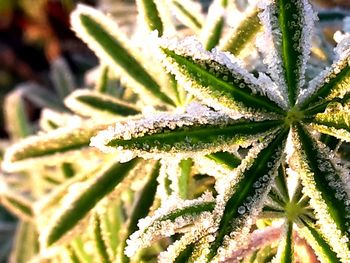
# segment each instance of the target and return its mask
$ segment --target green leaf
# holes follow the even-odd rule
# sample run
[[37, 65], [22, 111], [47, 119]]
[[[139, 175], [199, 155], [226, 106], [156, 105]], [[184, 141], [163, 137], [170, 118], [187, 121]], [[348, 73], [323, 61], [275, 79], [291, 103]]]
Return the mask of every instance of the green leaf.
[[307, 1], [298, 0], [294, 1], [284, 0], [277, 0], [270, 6], [271, 14], [271, 22], [270, 29], [278, 49], [281, 53], [282, 66], [284, 73], [285, 82], [287, 87], [289, 101], [291, 105], [295, 104], [298, 95], [304, 83], [305, 66], [307, 61], [310, 50], [310, 45], [314, 16], [315, 16], [310, 5]]
[[219, 0], [215, 0], [209, 8], [207, 17], [204, 25], [201, 32], [201, 37], [203, 45], [206, 50], [210, 50], [218, 44], [224, 28], [226, 11], [227, 5], [227, 1]]
[[174, 105], [173, 101], [168, 96], [161, 92], [159, 84], [154, 80], [143, 66], [141, 61], [133, 53], [130, 43], [112, 20], [100, 12], [87, 6], [79, 5], [77, 9], [73, 12], [71, 17], [72, 27], [76, 32], [89, 46], [97, 55], [113, 69], [119, 69], [134, 82], [133, 88], [141, 95], [141, 99], [145, 99], [144, 94], [148, 95], [170, 105]]
[[293, 238], [292, 240], [293, 232], [293, 222], [286, 220], [284, 228], [285, 228], [283, 235], [283, 239], [279, 242], [278, 248], [276, 256], [273, 260], [272, 262], [275, 263], [279, 263], [277, 262], [284, 263], [292, 263], [293, 261], [293, 254], [294, 256], [293, 249]]
[[240, 24], [231, 31], [232, 32], [227, 33], [227, 38], [221, 43], [219, 48], [223, 51], [227, 51], [231, 53], [237, 57], [244, 49], [254, 38], [260, 31], [262, 27], [258, 14], [261, 12], [257, 9], [254, 9], [251, 13], [246, 16], [244, 20], [242, 20]]
[[350, 68], [349, 64], [350, 60], [349, 56], [345, 58], [342, 58], [338, 61], [334, 62], [331, 67], [327, 69], [318, 76], [313, 80], [311, 81], [309, 86], [305, 93], [298, 99], [299, 108], [303, 110], [308, 114], [318, 113], [324, 110], [328, 104], [332, 100], [340, 98], [341, 99], [349, 96], [350, 88]]
[[[210, 244], [209, 253], [207, 256], [207, 261], [212, 260], [219, 252], [224, 254], [226, 250], [232, 250], [227, 241], [224, 241], [227, 235], [236, 239], [238, 243], [243, 242], [248, 234], [250, 226], [253, 222], [253, 217], [261, 207], [268, 193], [275, 176], [281, 160], [283, 147], [289, 130], [284, 130], [264, 145], [264, 149], [254, 149], [255, 156], [248, 155], [237, 169], [237, 174], [234, 180], [228, 178], [226, 183], [222, 183], [223, 187], [226, 189], [223, 194], [218, 196], [217, 203], [214, 213], [219, 217], [218, 229], [215, 235], [215, 240]], [[224, 247], [223, 251], [218, 249]], [[219, 258], [224, 255], [220, 254]]]
[[87, 117], [92, 117], [101, 118], [105, 116], [108, 117], [115, 117], [119, 116], [126, 117], [131, 115], [135, 115], [140, 113], [139, 109], [132, 105], [112, 97], [112, 96], [102, 94], [88, 90], [77, 90], [69, 95], [65, 100], [66, 106], [74, 112], [80, 115]]
[[108, 91], [108, 84], [109, 74], [110, 68], [106, 65], [101, 65], [99, 78], [97, 82], [96, 83], [95, 90], [98, 92], [103, 93], [107, 93]]
[[[176, 76], [178, 81], [186, 90], [205, 102], [209, 105], [219, 109], [223, 109], [229, 112], [236, 111], [240, 113], [255, 116], [266, 116], [260, 113], [264, 112], [283, 113], [282, 109], [274, 102], [269, 99], [265, 96], [261, 95], [262, 89], [255, 78], [236, 64], [225, 65], [216, 61], [224, 58], [210, 53], [204, 53], [198, 49], [197, 53], [190, 54], [179, 54], [184, 51], [172, 50], [165, 47], [160, 47], [164, 55], [165, 59], [163, 62], [172, 73]], [[197, 58], [202, 55], [204, 58]]]
[[104, 232], [101, 225], [101, 219], [98, 213], [94, 213], [92, 217], [92, 220], [93, 236], [95, 244], [95, 249], [97, 253], [97, 255], [101, 263], [108, 263], [112, 262], [111, 258], [109, 254], [111, 248], [109, 247], [107, 243], [108, 237], [108, 233]]
[[193, 160], [189, 158], [187, 159], [185, 159], [181, 160], [179, 164], [181, 173], [180, 174], [178, 180], [178, 186], [179, 196], [184, 199], [187, 199], [189, 194], [188, 190], [189, 186], [189, 182], [191, 173], [191, 171], [193, 164]]
[[337, 257], [336, 253], [334, 252], [329, 244], [320, 232], [316, 227], [316, 226], [309, 222], [304, 220], [301, 220], [301, 224], [300, 224], [298, 232], [300, 232], [311, 246], [317, 255], [321, 262], [328, 263], [339, 263], [341, 262]]
[[[154, 201], [157, 187], [158, 183], [157, 184], [157, 179], [159, 175], [160, 165], [158, 161], [154, 166], [149, 177], [150, 177], [139, 195], [135, 205], [134, 204], [133, 210], [130, 216], [129, 215], [129, 220], [127, 228], [124, 242], [121, 243], [120, 251], [124, 251], [126, 244], [126, 240], [131, 234], [137, 230], [137, 224], [139, 220], [147, 216]], [[123, 256], [121, 260], [123, 262], [130, 262], [129, 258]]]
[[53, 82], [55, 89], [61, 99], [63, 99], [73, 91], [76, 87], [76, 85], [72, 74], [67, 64], [64, 60], [63, 58], [59, 58], [55, 60], [54, 60], [51, 65], [51, 71], [50, 73], [52, 82]]
[[203, 18], [200, 8], [201, 10], [200, 5], [191, 0], [172, 0], [171, 3], [176, 16], [183, 24], [190, 28], [195, 32], [199, 32], [202, 27], [203, 23]]
[[316, 114], [316, 115], [310, 124], [314, 129], [322, 133], [330, 135], [335, 137], [343, 141], [350, 142], [350, 104], [344, 105], [337, 103], [330, 103], [326, 109], [325, 112]]
[[83, 184], [85, 186], [71, 198], [70, 201], [59, 210], [55, 212], [50, 222], [41, 233], [40, 241], [43, 248], [50, 246], [59, 240], [81, 220], [85, 217], [92, 208], [104, 197], [108, 194], [126, 177], [130, 170], [134, 168], [138, 161], [138, 159], [134, 159], [126, 163], [112, 162], [105, 166], [105, 168], [95, 175], [95, 177]]
[[38, 161], [53, 162], [57, 164], [57, 158], [59, 158], [60, 154], [67, 153], [72, 153], [72, 151], [80, 151], [84, 148], [88, 147], [90, 142], [90, 138], [97, 134], [96, 133], [104, 129], [109, 125], [99, 124], [94, 125], [85, 123], [79, 127], [71, 128], [62, 128], [43, 134], [29, 137], [14, 145], [7, 150], [4, 157], [3, 168], [8, 171], [19, 170], [30, 165], [34, 161]]
[[4, 107], [5, 121], [6, 125], [6, 129], [9, 135], [13, 139], [18, 139], [23, 138], [29, 136], [33, 132], [33, 128], [32, 128], [28, 118], [27, 113], [26, 105], [24, 99], [25, 91], [24, 87], [22, 88], [18, 88], [8, 94], [5, 98]]
[[[196, 224], [196, 220], [200, 220], [201, 216], [205, 218], [208, 216], [208, 212], [210, 212], [214, 209], [215, 203], [212, 196], [209, 194], [205, 194], [201, 197], [194, 200], [182, 200], [177, 198], [173, 199], [169, 198], [167, 201], [166, 207], [162, 207], [155, 211], [151, 217], [148, 217], [139, 222], [140, 229], [130, 236], [129, 240], [127, 241], [128, 245], [125, 251], [128, 256], [131, 257], [141, 248], [149, 246], [161, 237], [171, 236], [180, 231], [184, 227]], [[173, 229], [170, 233], [169, 229]]]
[[102, 132], [92, 139], [91, 144], [99, 148], [104, 151], [119, 150], [133, 150], [134, 153], [147, 157], [147, 153], [153, 155], [162, 154], [162, 157], [167, 154], [176, 153], [188, 153], [206, 151], [218, 151], [229, 146], [234, 144], [249, 145], [251, 139], [256, 140], [258, 136], [263, 136], [274, 131], [279, 128], [281, 121], [269, 121], [253, 122], [246, 120], [233, 120], [222, 115], [218, 115], [214, 117], [217, 113], [213, 113], [214, 116], [197, 116], [190, 114], [170, 116], [166, 115], [160, 115], [159, 118], [151, 119], [142, 119], [126, 123], [118, 122], [114, 131], [110, 129]]
[[302, 125], [296, 125], [293, 130], [293, 141], [296, 146], [297, 160], [298, 161], [297, 170], [301, 178], [305, 193], [310, 197], [310, 204], [315, 210], [316, 216], [320, 223], [321, 231], [324, 235], [327, 241], [332, 247], [342, 261], [346, 262], [350, 260], [349, 237], [349, 232], [348, 219], [350, 216], [350, 203], [345, 182], [346, 171], [341, 171], [329, 158], [331, 154], [330, 150], [324, 145], [317, 142], [307, 130]]
[[140, 17], [141, 16], [142, 20], [147, 27], [148, 31], [152, 31], [157, 30], [160, 36], [164, 35], [163, 34], [164, 28], [163, 29], [164, 26], [158, 11], [157, 6], [154, 0], [137, 0], [137, 6]]
[[236, 155], [226, 152], [217, 152], [204, 156], [207, 158], [214, 161], [217, 165], [221, 165], [225, 167], [227, 169], [232, 170], [237, 167], [241, 163], [241, 159], [236, 156]]

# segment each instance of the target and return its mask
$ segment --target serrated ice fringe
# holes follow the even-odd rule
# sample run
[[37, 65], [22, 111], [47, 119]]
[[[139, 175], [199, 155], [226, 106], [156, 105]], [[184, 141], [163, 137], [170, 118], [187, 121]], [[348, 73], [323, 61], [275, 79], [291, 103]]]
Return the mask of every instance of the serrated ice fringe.
[[[330, 81], [334, 77], [333, 75], [339, 73], [342, 67], [344, 67], [345, 62], [349, 68], [350, 60], [350, 48], [344, 52], [348, 55], [344, 57], [340, 56], [341, 59], [334, 61], [332, 65], [321, 72], [319, 75], [309, 82], [309, 84], [307, 88], [301, 91], [297, 100], [297, 105], [301, 105], [311, 96]], [[326, 99], [332, 99], [336, 97], [342, 98], [349, 90], [350, 82], [347, 78], [342, 82], [335, 84], [342, 86], [336, 90], [329, 95]]]
[[174, 195], [178, 198], [180, 198], [179, 191], [179, 182], [178, 180], [181, 173], [180, 163], [181, 159], [179, 158], [162, 158], [161, 161], [162, 166], [161, 169], [164, 174], [165, 172], [165, 176], [167, 176], [170, 181], [171, 182], [170, 187], [172, 191], [172, 195]]
[[[205, 202], [212, 202], [215, 200], [210, 192], [205, 192], [200, 198], [193, 200], [184, 200], [172, 195], [167, 201], [163, 203], [163, 206], [155, 211], [154, 215], [141, 219], [138, 223], [139, 230], [132, 234], [127, 241], [127, 246], [125, 250], [125, 254], [130, 257], [136, 253], [140, 249], [149, 246], [154, 241], [162, 237], [170, 236], [178, 232], [178, 229], [193, 223], [195, 228], [198, 224], [202, 224], [211, 218], [211, 214], [208, 212], [204, 212], [197, 216], [180, 216], [173, 221], [171, 220], [160, 220], [166, 215], [176, 210], [201, 204]], [[178, 207], [180, 203], [182, 207]]]
[[[316, 188], [315, 182], [313, 179], [316, 175], [311, 171], [307, 162], [303, 157], [303, 151], [299, 141], [297, 138], [293, 138], [296, 151], [299, 155], [297, 159], [298, 165], [297, 169], [299, 174], [302, 174], [302, 179], [304, 187], [303, 189], [303, 193], [310, 197], [310, 204], [315, 210], [316, 217], [320, 226], [321, 230], [325, 235], [327, 242], [332, 245], [339, 258], [341, 258], [343, 262], [350, 262], [350, 255], [348, 246], [349, 240], [347, 236], [343, 235], [331, 218], [331, 216], [328, 211], [328, 206], [324, 201], [324, 199], [321, 194]], [[334, 175], [327, 179], [329, 184], [336, 192], [336, 198], [347, 199], [346, 203], [348, 211], [346, 216], [350, 220], [350, 203], [349, 194], [340, 190], [339, 187], [344, 187], [342, 180], [339, 178], [335, 178], [339, 175]], [[319, 163], [319, 170], [328, 170], [331, 174], [335, 168], [334, 165], [328, 156], [330, 152], [325, 145], [319, 143], [313, 146], [318, 148], [319, 150], [318, 156], [320, 160], [325, 158], [329, 160], [329, 163]], [[331, 168], [327, 166], [329, 165], [334, 167]]]
[[213, 236], [207, 234], [207, 226], [211, 224], [210, 219], [212, 218], [208, 218], [204, 221], [198, 222], [198, 224], [187, 233], [182, 236], [182, 237], [167, 248], [167, 250], [161, 253], [158, 258], [159, 262], [164, 263], [174, 262], [176, 258], [183, 250], [187, 248], [187, 246], [198, 241], [198, 239], [200, 244], [196, 243], [196, 246], [192, 255], [191, 259], [193, 258], [193, 254], [195, 254], [195, 261], [189, 261], [191, 262], [206, 263], [205, 256], [209, 251], [209, 242], [213, 240]]
[[299, 48], [303, 49], [302, 50], [302, 59], [301, 63], [299, 70], [300, 75], [300, 79], [298, 83], [298, 93], [300, 94], [301, 91], [305, 83], [305, 72], [307, 63], [309, 59], [312, 45], [312, 38], [314, 34], [314, 24], [316, 20], [318, 20], [317, 14], [314, 11], [308, 0], [301, 0], [300, 2], [302, 11], [302, 15], [301, 19], [302, 19], [303, 28], [301, 34], [301, 41]]
[[129, 77], [125, 70], [117, 65], [113, 60], [104, 50], [89, 34], [82, 24], [79, 17], [83, 14], [90, 16], [95, 20], [101, 25], [106, 28], [108, 28], [108, 33], [120, 41], [125, 49], [139, 62], [143, 60], [142, 55], [138, 52], [138, 49], [134, 43], [128, 39], [118, 27], [118, 26], [113, 20], [96, 9], [87, 6], [82, 4], [78, 4], [77, 8], [72, 12], [71, 17], [71, 24], [73, 29], [76, 33], [78, 37], [82, 39], [95, 53], [101, 60], [113, 69], [113, 71], [116, 71], [116, 74], [122, 76], [128, 87], [132, 87], [134, 91], [141, 95], [140, 97], [144, 100], [149, 103], [157, 103], [158, 99], [154, 97], [151, 93], [138, 82], [133, 79], [134, 78]]
[[288, 92], [286, 82], [284, 75], [283, 64], [279, 52], [282, 40], [280, 35], [280, 31], [278, 28], [278, 22], [274, 16], [275, 8], [272, 0], [266, 0], [268, 1], [263, 1], [258, 4], [258, 7], [263, 10], [258, 15], [264, 27], [264, 33], [260, 34], [257, 38], [256, 42], [257, 48], [261, 51], [264, 56], [264, 63], [268, 66], [268, 71], [279, 89], [280, 89], [280, 93], [286, 103], [289, 104], [288, 99]]
[[[270, 190], [272, 186], [272, 183], [283, 156], [283, 144], [280, 150], [275, 153], [276, 159], [273, 163], [270, 164], [271, 168], [267, 180], [262, 177], [261, 183], [261, 187], [257, 188], [253, 196], [250, 196], [249, 202], [245, 204], [245, 210], [240, 219], [236, 220], [233, 224], [237, 224], [242, 226], [225, 236], [222, 246], [218, 250], [217, 256], [213, 259], [220, 261], [228, 257], [232, 251], [242, 246], [247, 242], [251, 225], [254, 224], [257, 217], [260, 212]], [[246, 157], [242, 162], [233, 172], [231, 177], [227, 177], [217, 181], [215, 187], [220, 194], [216, 197], [216, 206], [213, 212], [214, 218], [216, 219], [215, 223], [218, 225], [225, 209], [226, 204], [236, 190], [235, 186], [236, 186], [240, 179], [241, 174], [246, 170], [250, 168], [259, 152], [268, 146], [269, 142], [271, 142], [274, 137], [272, 134], [269, 138], [266, 138], [264, 143], [259, 144], [251, 149]]]
[[[248, 116], [253, 118], [260, 114], [250, 112], [249, 109], [240, 108], [234, 109], [230, 109], [221, 105], [221, 104], [212, 99], [202, 95], [198, 89], [193, 89], [191, 81], [180, 76], [182, 75], [180, 67], [172, 62], [160, 49], [159, 47], [168, 49], [175, 52], [180, 55], [189, 56], [193, 59], [207, 60], [214, 61], [228, 68], [233, 75], [242, 76], [245, 82], [250, 83], [249, 87], [253, 93], [258, 93], [262, 95], [265, 95], [267, 89], [266, 84], [269, 84], [266, 77], [256, 78], [244, 68], [241, 61], [233, 56], [230, 52], [223, 52], [215, 48], [211, 52], [204, 49], [202, 44], [194, 37], [187, 37], [181, 40], [161, 38], [155, 38], [153, 33], [149, 39], [150, 47], [152, 51], [158, 59], [166, 68], [170, 73], [174, 74], [179, 84], [183, 86], [186, 90], [194, 95], [201, 100], [207, 105], [212, 107], [217, 110], [222, 111], [234, 118], [239, 118], [243, 116]], [[282, 108], [286, 103], [282, 101], [276, 96], [271, 96], [271, 98], [276, 99], [276, 103], [280, 104]], [[264, 116], [273, 118], [273, 116], [269, 116], [265, 112]]]
[[[207, 107], [196, 103], [189, 105], [186, 112], [182, 114], [177, 113], [173, 114], [161, 112], [147, 118], [142, 119], [117, 122], [114, 127], [112, 125], [106, 130], [99, 132], [96, 136], [91, 138], [90, 146], [96, 147], [106, 153], [121, 153], [120, 157], [124, 156], [126, 161], [130, 158], [140, 155], [144, 158], [153, 158], [176, 157], [177, 152], [162, 153], [141, 151], [142, 150], [126, 150], [121, 146], [116, 148], [107, 146], [108, 142], [113, 139], [121, 139], [126, 140], [156, 133], [165, 128], [174, 129], [178, 127], [208, 124], [227, 124], [235, 121], [227, 115], [217, 112], [211, 110]], [[194, 157], [196, 152], [189, 151], [188, 153], [184, 152], [178, 153], [183, 157]], [[197, 152], [203, 154], [210, 153], [212, 149], [204, 149]], [[246, 146], [251, 145], [248, 141]], [[218, 150], [225, 147], [220, 146]]]

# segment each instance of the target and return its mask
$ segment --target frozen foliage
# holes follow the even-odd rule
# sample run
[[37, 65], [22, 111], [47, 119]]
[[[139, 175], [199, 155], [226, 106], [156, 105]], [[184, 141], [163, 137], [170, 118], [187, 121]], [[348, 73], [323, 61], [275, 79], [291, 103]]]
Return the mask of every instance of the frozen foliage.
[[[306, 68], [311, 60], [321, 65], [325, 61], [309, 58], [316, 15], [307, 0], [234, 1], [214, 0], [206, 13], [198, 1], [178, 0], [137, 0], [138, 27], [130, 39], [119, 29], [112, 17], [90, 7], [79, 5], [72, 15], [72, 28], [99, 57], [101, 65], [97, 76], [91, 80], [92, 89], [73, 90], [76, 82], [64, 60], [56, 60], [52, 66], [53, 82], [61, 99], [56, 105], [44, 104], [38, 132], [25, 113], [27, 95], [21, 87], [8, 96], [5, 104], [8, 131], [15, 143], [4, 153], [0, 183], [0, 203], [33, 228], [33, 235], [38, 235], [40, 250], [28, 261], [79, 262], [141, 262], [149, 260], [163, 262], [222, 262], [229, 260], [248, 262], [271, 259], [275, 262], [292, 262], [303, 256], [326, 262], [350, 262], [350, 181], [349, 168], [341, 143], [350, 141], [350, 47], [349, 34], [341, 31], [334, 36], [337, 41], [333, 63], [315, 77], [309, 76]], [[227, 20], [239, 12], [243, 18], [233, 31], [229, 29]], [[244, 51], [255, 55], [255, 63], [245, 67], [250, 61], [237, 59]], [[303, 249], [299, 236], [313, 248]], [[110, 83], [117, 79], [122, 84], [117, 87]]]

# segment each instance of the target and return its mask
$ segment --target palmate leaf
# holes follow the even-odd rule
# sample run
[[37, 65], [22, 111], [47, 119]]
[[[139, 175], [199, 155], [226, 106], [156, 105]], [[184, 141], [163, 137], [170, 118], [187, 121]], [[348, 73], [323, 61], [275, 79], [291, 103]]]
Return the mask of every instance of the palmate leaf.
[[105, 165], [103, 169], [97, 173], [95, 177], [81, 185], [81, 189], [71, 197], [61, 209], [56, 211], [49, 223], [41, 233], [40, 239], [41, 247], [45, 248], [52, 245], [64, 236], [69, 231], [81, 220], [85, 217], [90, 210], [104, 197], [108, 194], [128, 175], [129, 171], [133, 169], [139, 160], [138, 159], [134, 159], [125, 163], [121, 163], [113, 161]]
[[325, 112], [316, 114], [314, 118], [310, 124], [313, 128], [322, 133], [326, 134], [331, 135], [343, 141], [350, 142], [350, 103], [343, 106], [341, 103], [330, 103], [326, 109]]
[[88, 90], [78, 90], [71, 93], [65, 100], [65, 105], [74, 112], [80, 115], [87, 117], [94, 117], [98, 118], [103, 116], [110, 117], [114, 117], [114, 118], [119, 116], [123, 117], [135, 115], [140, 113], [139, 109], [132, 105], [117, 99], [113, 97]]
[[[232, 61], [232, 58], [221, 52], [217, 51], [209, 52], [204, 50], [194, 39], [189, 38], [179, 42], [160, 42], [159, 52], [159, 57], [168, 70], [176, 76], [177, 80], [184, 88], [206, 104], [213, 107], [218, 110], [222, 110], [229, 114], [233, 114], [238, 112], [247, 116], [263, 117], [276, 117], [276, 113], [282, 115], [284, 104], [282, 100], [277, 103], [262, 95], [265, 93], [263, 84], [236, 63]], [[269, 116], [268, 111], [274, 113]]]
[[206, 256], [208, 262], [214, 258], [223, 259], [227, 257], [232, 249], [245, 242], [251, 225], [262, 207], [262, 205], [270, 189], [283, 155], [282, 154], [288, 131], [284, 129], [275, 137], [269, 139], [262, 148], [253, 150], [252, 155], [247, 157], [237, 169], [235, 179], [229, 178], [219, 184], [226, 190], [217, 197], [217, 203], [213, 213], [218, 220], [217, 231], [213, 235], [214, 239], [209, 246], [209, 252]]
[[[304, 76], [306, 64], [310, 52], [313, 23], [315, 16], [310, 5], [307, 0], [298, 0], [294, 1], [284, 0], [273, 0], [262, 3], [262, 8], [265, 10], [259, 15], [265, 27], [266, 37], [271, 39], [264, 39], [265, 41], [260, 43], [266, 51], [270, 69], [271, 76], [281, 89], [283, 89], [283, 93], [288, 94], [288, 99], [291, 105], [295, 104], [298, 95], [304, 83]], [[271, 47], [275, 47], [275, 50], [271, 50]]]
[[32, 221], [34, 218], [34, 214], [32, 206], [32, 204], [29, 199], [28, 199], [21, 195], [10, 190], [6, 190], [1, 192], [0, 197], [0, 204], [5, 207], [11, 212], [20, 218], [25, 221]]
[[97, 136], [91, 139], [91, 145], [95, 146], [104, 151], [110, 152], [116, 150], [133, 151], [132, 153], [143, 157], [154, 156], [164, 157], [176, 153], [193, 154], [193, 152], [213, 152], [229, 148], [230, 145], [239, 143], [243, 146], [247, 146], [251, 143], [251, 139], [266, 135], [268, 133], [273, 133], [282, 123], [278, 120], [251, 122], [245, 119], [239, 120], [233, 120], [226, 116], [212, 111], [207, 108], [199, 107], [197, 113], [193, 112], [194, 109], [183, 114], [172, 115], [166, 114], [159, 114], [149, 119], [132, 120], [125, 122], [118, 122], [114, 128], [110, 127], [108, 130], [100, 132]]
[[77, 9], [73, 12], [71, 18], [72, 26], [75, 31], [104, 62], [110, 65], [111, 69], [120, 69], [133, 83], [133, 87], [137, 93], [141, 94], [141, 99], [145, 99], [144, 94], [168, 104], [174, 105], [173, 101], [166, 95], [162, 92], [159, 85], [143, 66], [135, 53], [136, 48], [132, 49], [132, 45], [118, 28], [116, 24], [108, 17], [96, 10], [80, 4]]
[[345, 182], [347, 179], [346, 170], [342, 173], [340, 169], [327, 157], [331, 155], [329, 150], [323, 145], [317, 142], [304, 127], [300, 125], [296, 125], [293, 130], [293, 139], [296, 149], [298, 165], [297, 170], [302, 180], [305, 192], [310, 198], [310, 204], [315, 210], [317, 219], [319, 220], [321, 230], [327, 241], [332, 247], [342, 261], [346, 262], [350, 260], [349, 237], [349, 227], [348, 223], [350, 216], [349, 198]]

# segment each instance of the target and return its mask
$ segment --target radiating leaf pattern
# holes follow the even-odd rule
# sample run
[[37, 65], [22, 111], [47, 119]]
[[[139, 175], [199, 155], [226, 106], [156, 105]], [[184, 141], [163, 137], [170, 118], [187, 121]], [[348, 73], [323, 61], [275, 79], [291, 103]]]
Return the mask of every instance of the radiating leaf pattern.
[[[87, 76], [89, 84], [75, 91], [82, 78], [73, 76], [67, 62], [60, 58], [53, 62], [51, 68], [51, 83], [58, 94], [37, 87], [21, 86], [6, 98], [6, 115], [8, 131], [14, 144], [4, 151], [0, 181], [0, 201], [6, 208], [21, 219], [13, 257], [17, 261], [88, 262], [230, 262], [293, 262], [303, 260], [346, 263], [350, 261], [350, 185], [349, 164], [345, 157], [342, 142], [350, 142], [349, 78], [350, 34], [338, 32], [335, 37], [338, 43], [334, 56], [322, 49], [327, 45], [314, 34], [316, 15], [308, 0], [293, 0], [239, 1], [213, 0], [207, 8], [193, 0], [137, 0], [138, 23], [132, 28], [118, 27], [112, 8], [95, 8], [78, 5], [71, 17], [72, 29], [98, 57], [99, 66]], [[43, 108], [38, 125], [25, 111], [32, 105]], [[237, 25], [231, 23], [238, 14], [244, 16]], [[18, 242], [21, 238], [32, 245], [28, 249]]]

